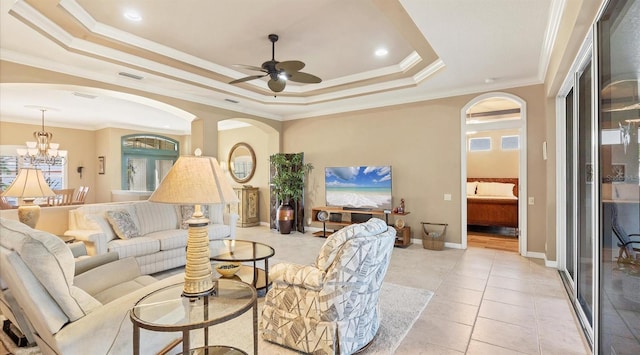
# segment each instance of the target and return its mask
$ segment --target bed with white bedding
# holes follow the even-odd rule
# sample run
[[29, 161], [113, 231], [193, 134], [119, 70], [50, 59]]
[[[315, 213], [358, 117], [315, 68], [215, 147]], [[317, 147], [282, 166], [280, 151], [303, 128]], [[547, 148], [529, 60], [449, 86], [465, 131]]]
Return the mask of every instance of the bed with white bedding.
[[518, 178], [467, 178], [467, 224], [471, 225], [518, 228]]

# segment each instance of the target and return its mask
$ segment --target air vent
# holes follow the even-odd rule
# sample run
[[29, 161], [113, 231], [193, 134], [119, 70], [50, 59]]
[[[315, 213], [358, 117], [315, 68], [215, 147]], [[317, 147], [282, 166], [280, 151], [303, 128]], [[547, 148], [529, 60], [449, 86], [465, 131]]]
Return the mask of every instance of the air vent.
[[93, 99], [97, 98], [97, 96], [89, 94], [77, 92], [73, 92], [74, 97], [75, 96], [84, 98], [89, 99]]
[[240, 102], [232, 99], [227, 99], [229, 98], [225, 99], [225, 101], [236, 104]]
[[119, 72], [118, 74], [125, 77], [131, 78], [137, 80], [142, 80], [144, 77], [130, 73], [124, 72]]

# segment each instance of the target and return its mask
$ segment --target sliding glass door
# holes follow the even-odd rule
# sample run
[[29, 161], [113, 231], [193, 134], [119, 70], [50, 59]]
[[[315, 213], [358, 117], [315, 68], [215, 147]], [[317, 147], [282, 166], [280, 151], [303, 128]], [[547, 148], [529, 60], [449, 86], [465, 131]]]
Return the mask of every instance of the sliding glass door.
[[639, 184], [640, 166], [639, 130], [640, 118], [639, 78], [640, 72], [640, 1], [610, 1], [597, 25], [598, 71], [598, 126], [596, 130], [600, 138], [599, 153], [599, 176], [597, 180], [600, 188], [599, 214], [600, 238], [598, 293], [599, 298], [597, 353], [616, 354], [640, 354], [640, 236], [632, 236], [640, 232], [640, 188]]
[[560, 160], [559, 172], [564, 172], [559, 201], [565, 200], [566, 208], [558, 209], [565, 233], [560, 271], [585, 332], [595, 354], [640, 354], [640, 25], [640, 0], [611, 0], [604, 7], [593, 29], [593, 38], [588, 38], [572, 69], [573, 75], [567, 81], [558, 101], [564, 115], [559, 142], [565, 148]]
[[593, 294], [593, 219], [594, 211], [593, 190], [594, 172], [592, 148], [593, 144], [592, 117], [592, 92], [591, 88], [592, 82], [591, 60], [586, 63], [584, 70], [579, 74], [577, 82], [578, 102], [577, 108], [578, 126], [578, 154], [577, 159], [578, 163], [576, 172], [577, 200], [578, 213], [577, 218], [577, 288], [577, 299], [588, 323], [592, 328]]

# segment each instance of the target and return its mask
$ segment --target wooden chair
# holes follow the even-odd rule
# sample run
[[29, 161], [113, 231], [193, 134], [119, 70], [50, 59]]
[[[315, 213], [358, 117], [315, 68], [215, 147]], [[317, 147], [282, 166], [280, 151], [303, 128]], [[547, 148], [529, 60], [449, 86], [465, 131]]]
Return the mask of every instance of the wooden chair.
[[84, 204], [89, 188], [88, 186], [80, 186], [77, 191], [72, 203], [73, 205], [80, 204]]
[[[0, 209], [10, 209], [17, 208], [17, 206], [15, 206], [11, 205], [5, 197], [1, 196], [0, 197]], [[0, 194], [2, 193], [2, 189], [0, 189]]]
[[611, 214], [612, 230], [619, 241], [616, 245], [620, 248], [619, 250], [618, 263], [634, 264], [640, 267], [640, 233], [629, 234], [618, 221], [618, 210], [617, 206], [614, 202], [611, 206]]
[[60, 190], [52, 190], [56, 195], [48, 198], [48, 206], [56, 206], [71, 205], [73, 200], [73, 196], [75, 189], [62, 189]]

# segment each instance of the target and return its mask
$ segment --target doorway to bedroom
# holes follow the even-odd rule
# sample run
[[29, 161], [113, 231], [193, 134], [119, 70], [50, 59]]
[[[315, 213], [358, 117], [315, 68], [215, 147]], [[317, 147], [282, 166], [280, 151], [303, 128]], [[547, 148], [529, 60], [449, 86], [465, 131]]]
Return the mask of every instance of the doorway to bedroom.
[[526, 253], [526, 237], [523, 226], [526, 222], [526, 213], [518, 213], [527, 209], [522, 207], [519, 197], [524, 190], [522, 176], [527, 176], [523, 172], [526, 165], [524, 147], [526, 129], [524, 116], [526, 111], [523, 100], [512, 95], [501, 93], [493, 93], [480, 96], [470, 102], [462, 111], [463, 145], [462, 155], [463, 199], [461, 203], [462, 216], [463, 248], [468, 246], [517, 252], [522, 254]]

